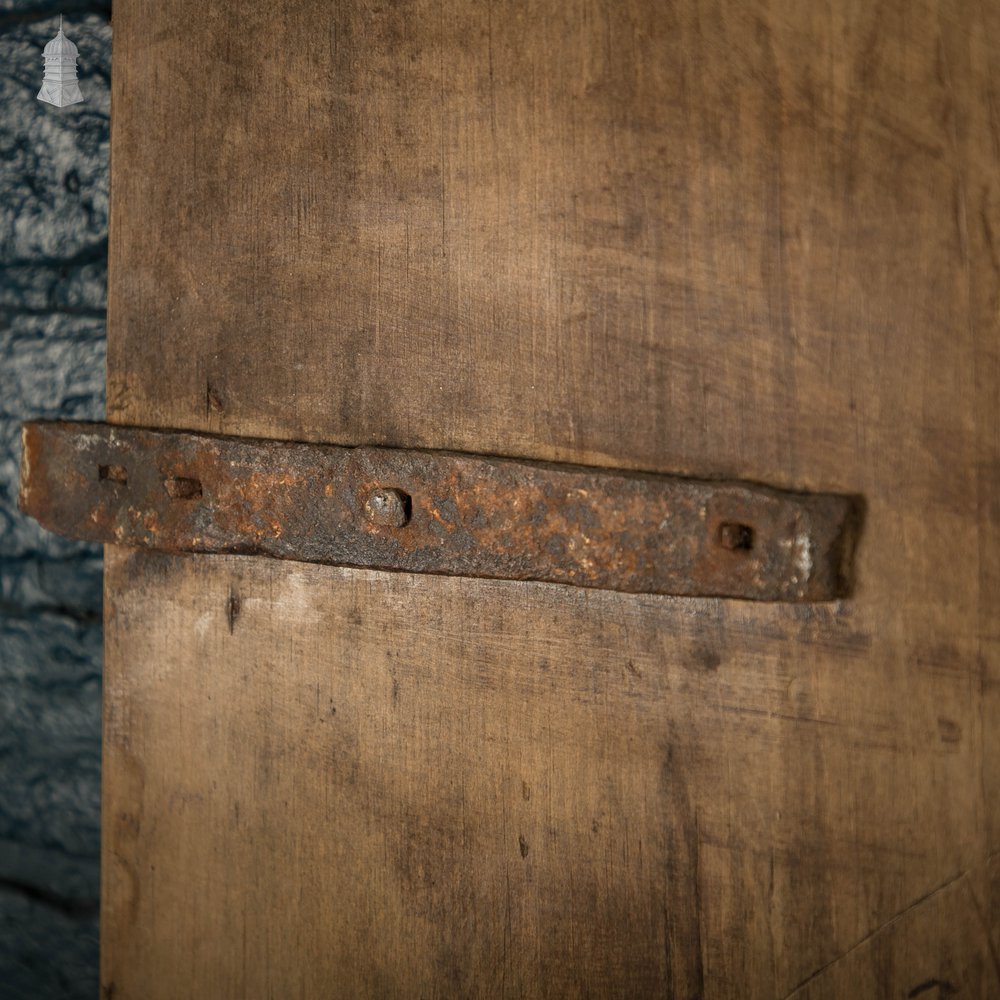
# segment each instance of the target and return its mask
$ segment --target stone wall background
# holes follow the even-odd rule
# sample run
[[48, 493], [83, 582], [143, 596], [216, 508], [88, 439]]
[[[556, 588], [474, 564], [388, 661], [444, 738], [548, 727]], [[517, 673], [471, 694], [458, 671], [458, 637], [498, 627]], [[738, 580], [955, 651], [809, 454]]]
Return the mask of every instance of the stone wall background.
[[[98, 997], [98, 945], [101, 629], [101, 553], [98, 547], [77, 544], [48, 535], [16, 510], [20, 422], [25, 418], [103, 419], [104, 393], [111, 4], [68, 0], [60, 6], [28, 0], [0, 0], [0, 996], [7, 1000]], [[56, 31], [61, 12], [67, 36], [79, 46], [79, 76], [86, 103], [59, 109], [35, 100], [43, 72], [42, 49]]]

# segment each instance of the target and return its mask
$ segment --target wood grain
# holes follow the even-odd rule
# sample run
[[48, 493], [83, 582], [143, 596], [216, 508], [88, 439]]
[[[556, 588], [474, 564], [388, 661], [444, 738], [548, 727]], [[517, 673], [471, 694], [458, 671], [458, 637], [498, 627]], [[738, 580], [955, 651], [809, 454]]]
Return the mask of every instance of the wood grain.
[[664, 996], [687, 997], [995, 996], [1000, 989], [1000, 628], [1000, 97], [996, 89], [1000, 7], [957, 0], [850, 2], [393, 2], [197, 4], [190, 0], [116, 3], [108, 400], [111, 421], [280, 438], [438, 448], [765, 481], [786, 487], [864, 494], [868, 508], [853, 600], [820, 609], [573, 592], [559, 587], [391, 575], [256, 561], [108, 553], [103, 981], [114, 996]]
[[[909, 988], [935, 976], [985, 997], [1000, 987], [991, 955], [992, 914], [982, 896], [986, 856], [969, 814], [980, 793], [977, 739], [968, 730], [968, 690], [955, 691], [956, 661], [915, 668], [905, 696], [886, 703], [879, 674], [893, 670], [887, 646], [855, 612], [642, 597], [561, 588], [283, 564], [245, 557], [170, 557], [110, 548], [106, 743], [108, 756], [105, 924], [115, 996], [214, 996], [653, 996], [785, 996], [806, 982], [802, 995], [828, 996], [845, 960], [880, 987]], [[901, 961], [887, 973], [863, 958], [882, 938]]]

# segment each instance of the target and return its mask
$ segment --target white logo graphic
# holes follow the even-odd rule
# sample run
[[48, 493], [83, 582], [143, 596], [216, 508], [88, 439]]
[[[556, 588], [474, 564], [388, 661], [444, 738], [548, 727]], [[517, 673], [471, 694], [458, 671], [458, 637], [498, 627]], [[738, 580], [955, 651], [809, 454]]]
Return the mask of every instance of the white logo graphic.
[[77, 46], [64, 35], [62, 27], [62, 16], [60, 16], [60, 25], [58, 34], [44, 48], [44, 61], [45, 69], [42, 87], [36, 98], [60, 108], [84, 101], [77, 79], [77, 70], [76, 63], [78, 52]]

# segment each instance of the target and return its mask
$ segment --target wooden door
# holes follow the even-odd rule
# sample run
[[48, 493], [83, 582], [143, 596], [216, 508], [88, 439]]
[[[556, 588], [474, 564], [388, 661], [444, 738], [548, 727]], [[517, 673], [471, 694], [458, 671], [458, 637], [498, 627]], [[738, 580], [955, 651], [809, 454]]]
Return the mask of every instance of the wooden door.
[[107, 548], [102, 988], [107, 998], [422, 997], [986, 997], [1000, 994], [1000, 736], [1000, 487], [998, 6], [959, 0], [848, 2], [367, 0], [222, 3], [118, 0], [115, 11], [108, 411], [111, 422], [293, 440], [431, 448], [752, 481], [863, 495], [867, 510], [851, 598], [803, 605], [630, 595], [560, 586], [311, 566], [252, 557], [176, 556]]

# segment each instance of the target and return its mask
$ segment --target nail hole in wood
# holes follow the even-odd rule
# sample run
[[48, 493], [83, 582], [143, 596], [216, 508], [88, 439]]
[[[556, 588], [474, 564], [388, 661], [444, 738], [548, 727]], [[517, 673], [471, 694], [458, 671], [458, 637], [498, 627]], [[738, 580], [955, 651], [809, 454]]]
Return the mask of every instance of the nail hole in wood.
[[754, 541], [754, 529], [748, 525], [736, 523], [722, 523], [718, 531], [718, 542], [722, 547], [732, 551], [749, 551], [753, 549]]
[[169, 496], [173, 499], [190, 499], [202, 496], [202, 486], [200, 480], [184, 477], [169, 477], [164, 480], [164, 486]]
[[233, 634], [236, 622], [241, 612], [241, 597], [235, 587], [231, 585], [227, 607], [227, 619], [230, 634]]
[[224, 408], [224, 404], [221, 396], [218, 390], [210, 383], [206, 383], [206, 410], [212, 412], [221, 412]]
[[109, 464], [109, 465], [98, 465], [98, 475], [100, 480], [126, 485], [128, 480], [126, 467], [125, 466]]

